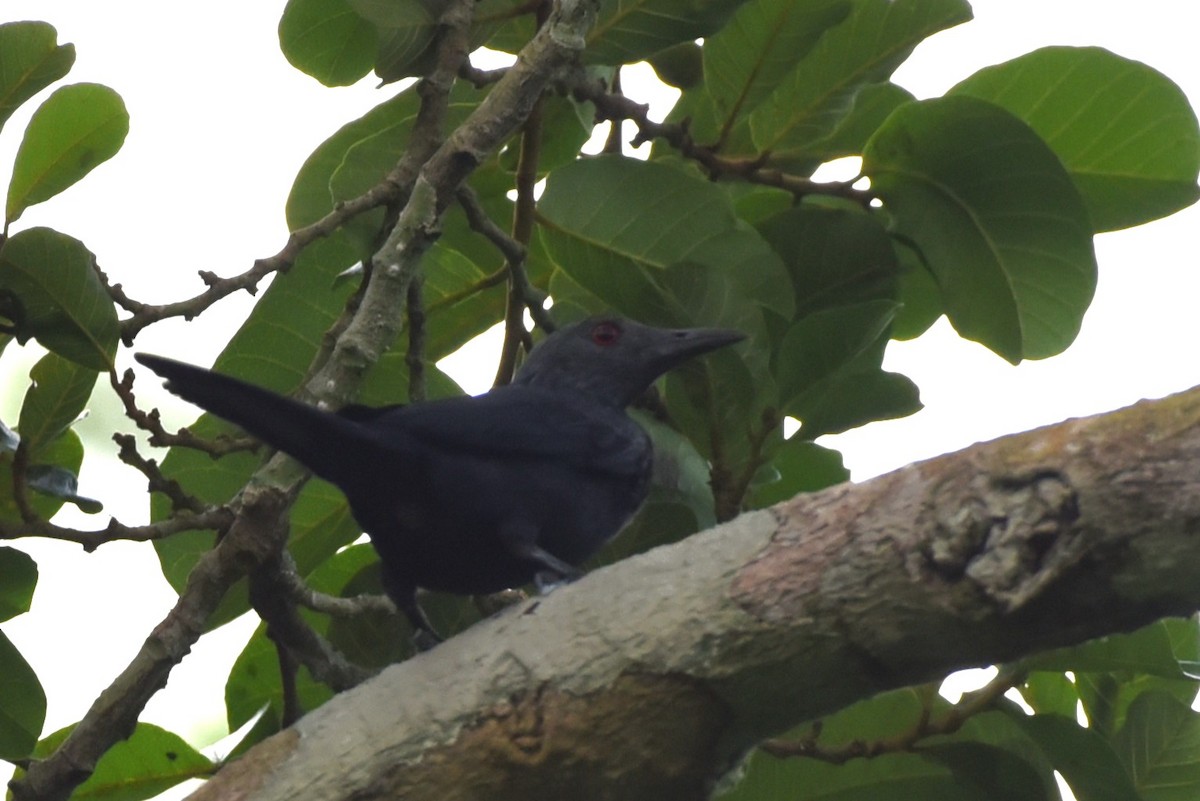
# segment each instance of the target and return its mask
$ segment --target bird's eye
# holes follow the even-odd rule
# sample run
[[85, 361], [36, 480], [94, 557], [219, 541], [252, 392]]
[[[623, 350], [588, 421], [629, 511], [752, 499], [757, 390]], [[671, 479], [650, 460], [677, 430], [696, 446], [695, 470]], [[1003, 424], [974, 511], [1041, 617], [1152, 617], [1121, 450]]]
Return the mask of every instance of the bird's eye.
[[611, 346], [617, 342], [621, 334], [621, 329], [614, 323], [606, 321], [594, 326], [591, 332], [592, 341], [596, 344], [603, 347]]

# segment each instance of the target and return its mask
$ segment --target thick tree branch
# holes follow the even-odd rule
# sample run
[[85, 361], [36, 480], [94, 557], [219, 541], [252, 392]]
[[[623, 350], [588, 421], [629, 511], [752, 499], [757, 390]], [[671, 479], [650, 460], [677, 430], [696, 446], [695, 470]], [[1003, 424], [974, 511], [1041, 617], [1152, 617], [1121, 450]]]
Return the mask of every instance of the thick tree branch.
[[611, 566], [541, 599], [525, 602], [336, 698], [249, 754], [236, 773], [218, 774], [197, 798], [311, 799], [551, 797], [567, 786], [577, 799], [610, 798], [616, 786], [624, 799], [695, 799], [755, 742], [884, 690], [938, 679], [958, 668], [998, 663], [1200, 609], [1200, 389], [1103, 416], [1067, 422], [910, 466], [871, 481], [804, 496]]

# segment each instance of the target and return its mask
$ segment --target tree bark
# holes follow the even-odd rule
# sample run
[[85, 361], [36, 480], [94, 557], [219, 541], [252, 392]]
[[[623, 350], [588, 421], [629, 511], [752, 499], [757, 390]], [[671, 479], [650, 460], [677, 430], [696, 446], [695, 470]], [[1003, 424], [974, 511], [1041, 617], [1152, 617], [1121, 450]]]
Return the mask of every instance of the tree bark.
[[997, 663], [1200, 609], [1200, 388], [1179, 395], [982, 444], [871, 480], [805, 495], [601, 570], [544, 598], [527, 601], [333, 699], [216, 776], [194, 798], [285, 799], [516, 799], [568, 796], [579, 799], [697, 799], [761, 739], [884, 690], [939, 678], [956, 669]]

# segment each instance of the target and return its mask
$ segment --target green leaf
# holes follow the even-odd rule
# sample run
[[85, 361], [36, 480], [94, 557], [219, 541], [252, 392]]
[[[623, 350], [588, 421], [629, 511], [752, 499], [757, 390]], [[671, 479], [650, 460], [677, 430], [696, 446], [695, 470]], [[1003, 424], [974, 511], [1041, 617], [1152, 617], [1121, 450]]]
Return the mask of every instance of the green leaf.
[[865, 85], [884, 81], [908, 56], [916, 45], [935, 33], [971, 18], [970, 6], [963, 0], [858, 0], [850, 17], [828, 31], [748, 118], [756, 151], [769, 155], [771, 164], [784, 167], [812, 159], [813, 146], [828, 136], [851, 111], [856, 94]]
[[[235, 661], [225, 686], [225, 699], [229, 729], [234, 731], [250, 721], [266, 705], [269, 709], [268, 715], [274, 723], [273, 730], [278, 730], [283, 701], [280, 680], [279, 654], [267, 635], [265, 625], [260, 625]], [[334, 695], [328, 688], [312, 679], [306, 669], [299, 669], [296, 678], [296, 689], [301, 708], [307, 712], [316, 708]]]
[[785, 409], [786, 413], [802, 420], [802, 427], [796, 436], [811, 440], [823, 434], [838, 433], [875, 421], [905, 417], [923, 409], [917, 386], [906, 376], [863, 365], [851, 365], [794, 399]]
[[[47, 466], [54, 466], [62, 469], [73, 476], [77, 475], [83, 458], [83, 446], [77, 434], [69, 429], [41, 450], [38, 456], [38, 464], [31, 465], [27, 473], [27, 479], [36, 474], [35, 468], [43, 469]], [[12, 523], [20, 522], [22, 517], [12, 496], [12, 458], [7, 454], [0, 454], [0, 519]], [[61, 507], [64, 501], [61, 496], [34, 492], [29, 494], [27, 499], [34, 512], [43, 519], [50, 519]]]
[[18, 219], [28, 207], [53, 197], [81, 179], [97, 166], [115, 155], [123, 144], [129, 128], [129, 119], [122, 98], [110, 88], [99, 84], [81, 83], [63, 87], [52, 94], [33, 114], [15, 158], [6, 207], [6, 225]]
[[18, 107], [44, 88], [67, 74], [75, 60], [74, 46], [70, 44], [57, 45], [57, 30], [46, 22], [23, 21], [0, 24], [0, 129]]
[[34, 671], [6, 635], [0, 632], [0, 680], [0, 759], [12, 761], [28, 757], [34, 748], [44, 723], [46, 708], [46, 698], [42, 687]]
[[1077, 801], [1130, 801], [1140, 797], [1129, 775], [1109, 743], [1098, 732], [1080, 726], [1071, 718], [1054, 715], [1033, 715], [1014, 714], [1010, 717], [1025, 733], [1040, 746], [1055, 769], [1061, 773], [1072, 789]]
[[921, 752], [946, 765], [968, 793], [978, 793], [992, 801], [1034, 801], [1038, 799], [1058, 801], [1058, 795], [1053, 783], [1042, 776], [1036, 768], [1018, 754], [1007, 749], [982, 743], [961, 741], [921, 748]]
[[1033, 710], [1041, 715], [1054, 714], [1062, 716], [1074, 721], [1079, 703], [1079, 694], [1074, 683], [1063, 672], [1049, 671], [1032, 671], [1020, 689], [1021, 695]]
[[801, 206], [788, 209], [758, 225], [763, 236], [784, 261], [794, 285], [797, 316], [873, 301], [895, 302], [898, 294], [897, 279], [899, 270], [892, 241], [874, 215], [837, 209]]
[[944, 305], [937, 283], [917, 252], [898, 243], [896, 249], [899, 265], [898, 296], [902, 306], [893, 322], [890, 334], [894, 340], [913, 340], [930, 328], [942, 316]]
[[720, 29], [744, 0], [602, 0], [597, 20], [587, 36], [587, 47], [583, 55], [584, 62], [592, 64], [620, 64], [637, 62], [679, 43], [705, 37]]
[[28, 611], [38, 577], [38, 568], [32, 557], [20, 550], [6, 546], [0, 546], [0, 621], [6, 620]]
[[777, 357], [776, 376], [781, 398], [785, 405], [804, 393], [811, 391], [817, 384], [864, 353], [884, 336], [899, 306], [897, 302], [889, 300], [870, 300], [864, 302], [817, 311], [802, 318], [789, 328], [780, 345]]
[[0, 454], [3, 454], [15, 452], [20, 443], [20, 436], [0, 420]]
[[377, 34], [374, 26], [357, 14], [346, 0], [289, 0], [280, 21], [279, 36], [281, 49], [290, 64], [328, 86], [345, 86], [355, 83], [369, 73], [376, 59], [378, 48]]
[[1047, 142], [1064, 164], [1086, 203], [1095, 231], [1105, 231], [1137, 225], [1162, 217], [1194, 203], [1200, 195], [1196, 182], [1200, 166], [1200, 124], [1184, 92], [1167, 77], [1148, 66], [1099, 48], [1047, 47], [978, 72], [950, 90], [950, 94], [969, 95], [997, 104], [1023, 120]]
[[975, 98], [956, 96], [908, 104], [895, 111], [867, 145], [863, 168], [893, 218], [895, 229], [918, 247], [939, 285], [948, 316], [961, 336], [980, 342], [1014, 364], [1025, 358], [1041, 358], [1061, 352], [1074, 338], [1095, 289], [1096, 265], [1087, 210], [1057, 157], [1029, 127], [1003, 109]]
[[668, 267], [678, 263], [696, 263], [720, 272], [749, 299], [788, 318], [793, 307], [791, 285], [781, 261], [757, 233], [735, 216], [729, 196], [719, 186], [668, 165], [615, 156], [606, 156], [574, 162], [552, 173], [539, 205], [540, 232], [550, 257], [576, 282], [614, 308], [628, 309], [639, 305]]
[[643, 412], [632, 410], [631, 415], [650, 436], [654, 449], [654, 472], [652, 482], [659, 491], [659, 501], [673, 500], [683, 504], [691, 511], [695, 519], [696, 530], [712, 527], [717, 522], [714, 516], [714, 503], [708, 464], [689, 439], [670, 426]]
[[726, 141], [733, 129], [775, 89], [809, 52], [828, 28], [843, 21], [851, 11], [852, 4], [846, 0], [822, 0], [800, 3], [793, 0], [758, 0], [741, 6], [726, 26], [705, 41], [703, 48], [703, 88], [695, 92], [696, 98], [685, 97], [678, 114], [690, 116], [693, 121], [691, 133], [697, 140], [705, 143]]
[[55, 465], [31, 465], [27, 471], [27, 483], [29, 488], [44, 495], [69, 501], [85, 513], [94, 514], [101, 512], [104, 506], [98, 501], [78, 495], [78, 482], [76, 473]]
[[37, 362], [30, 372], [31, 385], [25, 396], [19, 420], [19, 430], [29, 449], [32, 458], [36, 459], [39, 448], [55, 439], [76, 421], [88, 401], [98, 376], [96, 371], [50, 352]]
[[1170, 679], [1187, 679], [1191, 675], [1181, 667], [1181, 662], [1195, 659], [1197, 644], [1200, 638], [1196, 621], [1191, 619], [1167, 618], [1150, 624], [1132, 633], [1111, 635], [1098, 638], [1077, 646], [1051, 651], [1025, 660], [1022, 665], [1032, 670], [1107, 672], [1124, 671], [1152, 675]]
[[[71, 798], [82, 801], [141, 801], [155, 796], [185, 780], [210, 776], [216, 769], [216, 765], [178, 735], [153, 724], [139, 722], [130, 737], [119, 741], [100, 758], [91, 776], [73, 792]], [[35, 755], [43, 759], [58, 748], [73, 730], [73, 726], [59, 730], [38, 743]]]
[[1115, 738], [1114, 747], [1132, 778], [1140, 797], [1146, 801], [1190, 801], [1200, 795], [1200, 716], [1185, 704], [1165, 693], [1152, 692], [1142, 695], [1131, 704], [1125, 724]]
[[81, 242], [51, 229], [38, 227], [21, 231], [9, 238], [0, 250], [0, 314], [14, 320], [19, 342], [34, 338], [46, 348], [85, 367], [102, 371], [111, 369], [118, 338], [118, 323], [114, 305], [94, 269], [95, 257]]
[[424, 73], [432, 53], [431, 46], [435, 39], [437, 16], [440, 12], [440, 4], [431, 0], [348, 0], [349, 5], [357, 14], [375, 27], [379, 40], [379, 51], [375, 64], [376, 75], [385, 83]]
[[850, 471], [844, 466], [842, 453], [793, 436], [776, 449], [771, 458], [771, 464], [774, 469], [771, 481], [761, 483], [753, 488], [753, 507], [761, 508], [783, 502], [803, 493], [817, 491], [850, 479]]

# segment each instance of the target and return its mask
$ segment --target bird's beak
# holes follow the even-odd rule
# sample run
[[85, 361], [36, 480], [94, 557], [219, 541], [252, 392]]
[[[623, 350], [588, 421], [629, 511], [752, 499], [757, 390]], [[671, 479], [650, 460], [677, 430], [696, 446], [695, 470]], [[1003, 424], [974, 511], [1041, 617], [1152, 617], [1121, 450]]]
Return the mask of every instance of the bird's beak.
[[740, 331], [729, 329], [704, 328], [662, 330], [663, 336], [657, 344], [658, 356], [664, 372], [696, 356], [709, 352], [745, 339], [747, 335]]

